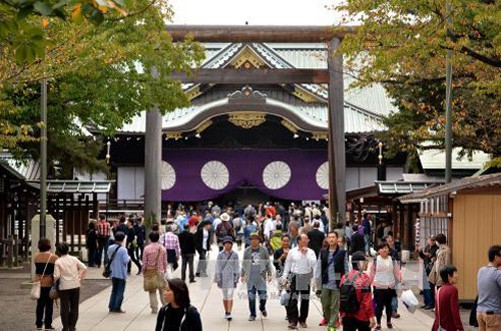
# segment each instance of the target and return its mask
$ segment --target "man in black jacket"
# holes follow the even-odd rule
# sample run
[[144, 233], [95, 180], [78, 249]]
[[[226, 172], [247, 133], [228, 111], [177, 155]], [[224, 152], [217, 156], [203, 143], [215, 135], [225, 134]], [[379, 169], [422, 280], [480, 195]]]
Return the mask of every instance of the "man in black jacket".
[[189, 224], [185, 224], [184, 229], [178, 236], [181, 252], [182, 264], [181, 277], [184, 282], [186, 278], [186, 271], [187, 263], [189, 266], [189, 271], [190, 283], [195, 282], [194, 265], [193, 267], [194, 262], [195, 248], [195, 235], [189, 231]]
[[317, 265], [315, 272], [315, 276], [317, 284], [321, 284], [321, 300], [323, 311], [324, 321], [321, 322], [321, 325], [326, 325], [330, 331], [330, 329], [335, 329], [339, 320], [339, 315], [340, 283], [341, 279], [345, 273], [345, 264], [346, 252], [343, 248], [338, 246], [338, 236], [336, 232], [332, 231], [327, 235], [328, 247], [321, 250]]
[[310, 248], [314, 251], [317, 258], [318, 258], [321, 249], [325, 238], [325, 234], [319, 230], [320, 225], [319, 220], [315, 220], [313, 224], [313, 229], [307, 233], [307, 235], [310, 240], [308, 246]]
[[365, 252], [365, 244], [363, 235], [359, 234], [358, 231], [358, 225], [355, 224], [353, 227], [353, 232], [354, 232], [351, 238], [350, 249], [350, 255], [353, 255], [355, 251], [360, 251]]
[[211, 232], [212, 223], [209, 221], [203, 221], [198, 227], [197, 231], [195, 235], [195, 246], [197, 251], [199, 255], [199, 260], [196, 273], [195, 275], [198, 277], [208, 277], [207, 272], [207, 268], [206, 253], [210, 250], [212, 233]]

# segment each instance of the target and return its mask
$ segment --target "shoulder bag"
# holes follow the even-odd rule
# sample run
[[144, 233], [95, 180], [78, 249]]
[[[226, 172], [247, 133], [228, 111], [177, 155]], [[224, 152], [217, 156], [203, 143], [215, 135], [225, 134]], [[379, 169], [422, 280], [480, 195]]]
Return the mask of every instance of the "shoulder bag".
[[118, 244], [117, 243], [117, 247], [111, 256], [109, 261], [108, 262], [104, 267], [104, 269], [102, 275], [105, 278], [109, 278], [111, 275], [111, 264], [117, 252], [121, 246]]
[[45, 275], [46, 269], [50, 260], [52, 256], [52, 254], [51, 253], [46, 263], [42, 274], [40, 278], [32, 283], [32, 288], [30, 292], [30, 298], [34, 300], [38, 300], [40, 298], [41, 292], [41, 280]]
[[143, 287], [144, 291], [149, 292], [154, 291], [158, 289], [162, 289], [166, 287], [166, 282], [161, 272], [157, 268], [161, 250], [161, 247], [159, 247], [154, 268], [144, 270], [143, 281]]

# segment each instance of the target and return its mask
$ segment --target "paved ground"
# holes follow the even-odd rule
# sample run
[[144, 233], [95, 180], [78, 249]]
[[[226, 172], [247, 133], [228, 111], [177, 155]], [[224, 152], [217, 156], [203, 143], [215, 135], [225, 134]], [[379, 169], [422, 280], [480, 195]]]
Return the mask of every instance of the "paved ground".
[[[233, 314], [233, 322], [227, 322], [223, 317], [222, 296], [221, 292], [210, 278], [197, 278], [197, 283], [189, 285], [192, 303], [201, 313], [204, 330], [286, 330], [285, 311], [279, 304], [276, 286], [272, 283], [269, 288], [268, 318], [259, 318], [254, 322], [247, 321], [248, 315], [248, 305], [246, 295], [245, 285], [240, 285], [235, 295]], [[127, 314], [109, 314], [107, 307], [111, 288], [106, 288], [98, 294], [82, 303], [80, 307], [80, 317], [77, 327], [79, 331], [90, 330], [100, 331], [111, 330], [154, 330], [156, 322], [156, 315], [150, 313], [148, 295], [142, 290], [142, 277], [134, 275], [128, 279], [123, 307]], [[430, 330], [433, 322], [432, 318], [421, 311], [412, 314], [401, 308], [401, 318], [394, 321], [395, 329], [400, 330], [413, 331]], [[325, 330], [325, 327], [318, 326], [321, 316], [321, 307], [319, 299], [313, 298], [310, 307], [310, 314], [308, 320], [309, 330]], [[101, 278], [99, 269], [92, 269], [89, 273], [89, 278]], [[179, 277], [179, 268], [174, 275]], [[55, 325], [60, 327], [60, 322], [56, 321]], [[209, 270], [213, 270], [213, 266], [209, 266]], [[210, 257], [214, 258], [214, 254]]]
[[[101, 275], [102, 269], [90, 268], [81, 293], [80, 317], [77, 325], [78, 331], [95, 330], [93, 331], [122, 330], [138, 331], [145, 330], [154, 330], [156, 322], [156, 315], [151, 314], [149, 304], [148, 295], [142, 290], [142, 277], [133, 275], [128, 279], [123, 307], [127, 314], [108, 314], [107, 307], [111, 289], [108, 280], [103, 279]], [[260, 317], [254, 322], [247, 321], [248, 315], [248, 306], [245, 285], [240, 284], [235, 296], [233, 315], [233, 321], [228, 323], [223, 317], [222, 296], [221, 292], [210, 278], [197, 278], [197, 283], [189, 284], [192, 303], [201, 313], [204, 330], [226, 330], [286, 330], [285, 311], [279, 304], [276, 286], [272, 283], [269, 287], [269, 298], [267, 306], [269, 316], [265, 319]], [[21, 271], [16, 273], [7, 273], [0, 270], [0, 312], [0, 331], [15, 331], [34, 330], [34, 302], [28, 298], [29, 289], [21, 289], [19, 284], [29, 279], [29, 274]], [[413, 331], [430, 330], [433, 322], [433, 313], [419, 310], [412, 315], [403, 307], [399, 311], [402, 317], [394, 321], [395, 329], [400, 330]], [[308, 330], [326, 330], [317, 325], [321, 318], [321, 307], [319, 299], [315, 297], [310, 304], [310, 314], [308, 320]], [[409, 284], [414, 285], [417, 278], [414, 268], [408, 265], [406, 277]], [[57, 307], [54, 311], [54, 326], [61, 328]], [[466, 323], [468, 311], [462, 309], [462, 320]], [[208, 270], [214, 270], [214, 265], [210, 265]], [[179, 277], [180, 269], [173, 275]], [[211, 254], [210, 259], [215, 259], [215, 253]], [[464, 330], [471, 330], [467, 326]]]

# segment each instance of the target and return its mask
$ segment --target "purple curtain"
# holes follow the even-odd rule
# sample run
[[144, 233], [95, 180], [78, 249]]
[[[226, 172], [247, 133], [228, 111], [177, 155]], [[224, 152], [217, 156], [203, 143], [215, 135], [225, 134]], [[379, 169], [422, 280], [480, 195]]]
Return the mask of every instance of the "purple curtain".
[[[168, 201], [198, 201], [212, 199], [231, 191], [244, 183], [248, 183], [254, 186], [262, 192], [281, 199], [300, 200], [320, 200], [328, 190], [321, 188], [317, 182], [317, 171], [327, 160], [327, 151], [321, 150], [255, 150], [251, 149], [235, 150], [203, 149], [163, 149], [163, 160], [172, 166], [175, 173], [175, 179], [170, 169], [164, 173], [165, 186], [171, 187], [162, 191], [162, 199]], [[326, 186], [324, 170], [323, 175], [324, 181], [322, 186]], [[263, 173], [266, 168], [266, 173], [263, 179]]]

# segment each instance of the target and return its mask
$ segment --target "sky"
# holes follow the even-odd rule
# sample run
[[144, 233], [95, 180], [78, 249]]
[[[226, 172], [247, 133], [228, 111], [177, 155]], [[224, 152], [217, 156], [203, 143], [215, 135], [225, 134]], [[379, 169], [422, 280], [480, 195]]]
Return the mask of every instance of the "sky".
[[339, 24], [340, 14], [325, 7], [334, 4], [339, 4], [341, 0], [249, 0], [245, 1], [239, 0], [170, 0], [169, 2], [172, 6], [175, 13], [173, 24], [219, 25], [244, 25], [247, 21], [249, 25], [330, 25]]

